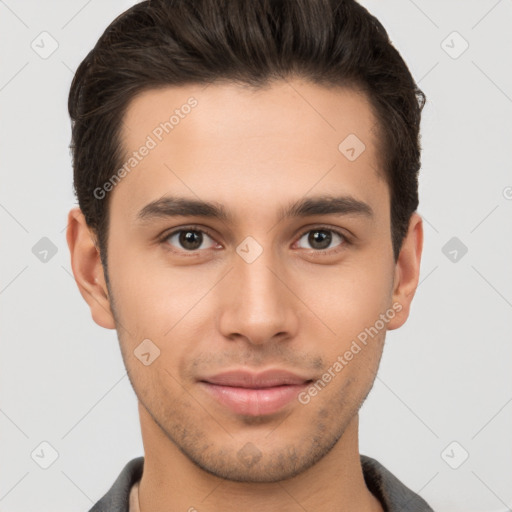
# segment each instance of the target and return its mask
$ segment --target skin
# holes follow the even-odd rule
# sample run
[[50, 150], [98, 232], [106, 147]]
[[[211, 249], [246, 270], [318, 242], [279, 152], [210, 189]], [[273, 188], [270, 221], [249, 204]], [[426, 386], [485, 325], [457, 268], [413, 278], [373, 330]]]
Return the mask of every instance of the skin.
[[[387, 331], [399, 328], [406, 321], [418, 282], [423, 239], [422, 219], [414, 212], [397, 263], [392, 256], [389, 189], [380, 172], [374, 118], [366, 97], [350, 89], [329, 89], [296, 79], [256, 91], [229, 83], [148, 90], [131, 101], [123, 122], [123, 144], [127, 154], [140, 147], [154, 128], [192, 95], [199, 103], [111, 192], [108, 264], [110, 287], [106, 283], [94, 236], [79, 209], [70, 210], [67, 236], [75, 279], [97, 325], [116, 330], [127, 371], [138, 400], [146, 463], [138, 492], [141, 512], [196, 511], [383, 511], [382, 507], [365, 485], [358, 451], [358, 412], [374, 383]], [[198, 383], [199, 378], [233, 368], [285, 368], [317, 381], [358, 336], [390, 309], [396, 314], [307, 405], [294, 400], [276, 414], [253, 417], [236, 414], [211, 398]], [[144, 206], [167, 193], [221, 203], [234, 217], [230, 222], [196, 216], [159, 218], [143, 224], [135, 217]], [[277, 221], [279, 209], [292, 201], [319, 194], [350, 195], [370, 205], [375, 217], [326, 214]], [[162, 241], [158, 236], [189, 225], [210, 230], [192, 257], [176, 236]], [[325, 255], [307, 235], [318, 226], [352, 236], [348, 245], [334, 233]], [[337, 147], [352, 132], [367, 146], [355, 161], [349, 161]], [[133, 353], [143, 339], [149, 339], [160, 349], [160, 356], [146, 367]], [[264, 252], [249, 264], [235, 250], [248, 235], [256, 239]], [[244, 447], [259, 455], [252, 465], [237, 456]], [[392, 309], [393, 303], [402, 305], [399, 313]]]

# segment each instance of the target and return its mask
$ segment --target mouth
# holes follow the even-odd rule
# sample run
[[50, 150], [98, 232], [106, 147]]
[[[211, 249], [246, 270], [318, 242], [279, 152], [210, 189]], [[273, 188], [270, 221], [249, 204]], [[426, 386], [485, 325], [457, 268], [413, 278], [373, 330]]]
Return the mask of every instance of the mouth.
[[277, 413], [288, 404], [296, 399], [298, 394], [306, 388], [313, 380], [282, 370], [270, 370], [257, 374], [252, 373], [242, 370], [234, 370], [200, 380], [199, 383], [208, 395], [213, 398], [220, 404], [236, 414], [254, 416], [262, 416]]

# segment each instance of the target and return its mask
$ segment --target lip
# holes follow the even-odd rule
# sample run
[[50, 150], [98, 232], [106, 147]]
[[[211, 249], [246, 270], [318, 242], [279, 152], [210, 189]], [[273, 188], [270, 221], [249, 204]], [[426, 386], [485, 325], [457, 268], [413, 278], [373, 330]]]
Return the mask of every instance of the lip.
[[233, 370], [202, 379], [198, 382], [208, 394], [237, 414], [243, 414], [253, 416], [258, 416], [276, 413], [297, 397], [298, 393], [308, 386], [312, 380], [295, 374], [287, 370], [271, 369], [257, 374], [243, 370]]

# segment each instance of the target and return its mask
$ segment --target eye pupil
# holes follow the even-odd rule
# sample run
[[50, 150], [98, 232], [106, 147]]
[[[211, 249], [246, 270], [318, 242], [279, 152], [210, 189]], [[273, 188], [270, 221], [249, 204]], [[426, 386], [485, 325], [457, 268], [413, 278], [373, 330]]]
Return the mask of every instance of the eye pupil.
[[[329, 231], [323, 230], [314, 230], [310, 232], [308, 239], [309, 243], [314, 247], [318, 249], [323, 249], [328, 248], [332, 240], [332, 236]], [[319, 241], [320, 243], [320, 247], [314, 245]], [[321, 235], [319, 237], [315, 236], [319, 234]]]
[[181, 245], [185, 248], [189, 250], [194, 250], [201, 246], [202, 240], [202, 233], [198, 231], [187, 230], [181, 232], [179, 237], [179, 241]]

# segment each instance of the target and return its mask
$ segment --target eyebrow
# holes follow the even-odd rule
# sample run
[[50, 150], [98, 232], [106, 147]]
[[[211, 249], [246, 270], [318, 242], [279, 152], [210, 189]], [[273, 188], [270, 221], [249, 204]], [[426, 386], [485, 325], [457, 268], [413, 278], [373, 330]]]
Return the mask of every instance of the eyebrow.
[[[181, 197], [169, 196], [164, 196], [144, 206], [137, 215], [137, 221], [145, 223], [157, 218], [164, 218], [180, 216], [195, 216], [216, 219], [226, 222], [234, 221], [234, 216], [226, 210], [222, 204], [212, 201], [211, 202]], [[341, 215], [351, 215], [363, 217], [370, 219], [374, 219], [374, 212], [370, 205], [351, 196], [331, 196], [323, 195], [301, 199], [278, 209], [278, 221], [290, 218], [332, 214]]]

